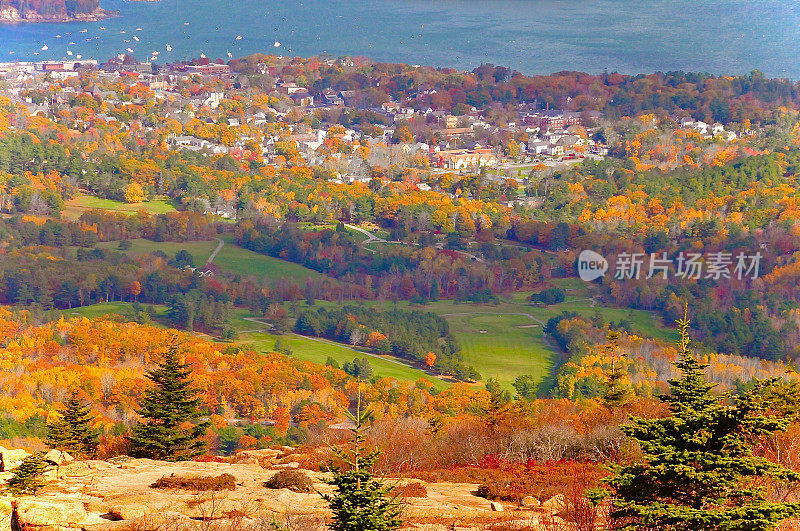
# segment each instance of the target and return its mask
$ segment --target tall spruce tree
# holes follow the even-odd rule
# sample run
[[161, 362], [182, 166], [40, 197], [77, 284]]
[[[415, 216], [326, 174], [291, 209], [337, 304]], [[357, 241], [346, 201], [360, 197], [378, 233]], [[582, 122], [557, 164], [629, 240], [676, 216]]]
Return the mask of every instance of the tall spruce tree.
[[607, 344], [601, 348], [611, 359], [611, 367], [607, 377], [606, 388], [602, 396], [603, 403], [610, 409], [618, 408], [624, 405], [627, 401], [630, 395], [630, 388], [625, 383], [626, 370], [620, 354], [619, 340], [621, 336], [620, 332], [611, 330], [607, 335]]
[[91, 457], [95, 454], [98, 444], [98, 432], [91, 427], [95, 417], [90, 407], [79, 398], [78, 390], [73, 390], [70, 397], [65, 401], [65, 408], [58, 420], [48, 425], [47, 443], [53, 448], [67, 452], [76, 457], [81, 458]]
[[608, 483], [613, 508], [611, 514], [615, 529], [665, 531], [758, 531], [774, 529], [778, 522], [800, 512], [800, 504], [766, 502], [765, 491], [758, 480], [766, 479], [796, 481], [800, 478], [797, 474], [775, 463], [754, 455], [750, 443], [753, 438], [785, 429], [789, 420], [765, 416], [762, 409], [747, 394], [736, 397], [712, 394], [714, 386], [704, 376], [705, 366], [696, 359], [689, 347], [689, 321], [685, 317], [678, 322], [680, 331], [678, 368], [681, 377], [670, 380], [670, 394], [661, 398], [669, 405], [671, 416], [651, 420], [636, 418], [622, 429], [639, 444], [644, 457], [640, 462], [616, 467]]
[[146, 391], [139, 414], [143, 417], [142, 422], [134, 427], [130, 439], [135, 456], [170, 461], [189, 460], [205, 452], [206, 444], [203, 438], [208, 428], [208, 422], [194, 423], [200, 416], [200, 400], [190, 383], [191, 370], [188, 365], [179, 362], [177, 342], [173, 340], [158, 368], [148, 373], [148, 377], [155, 385]]
[[366, 436], [365, 431], [371, 412], [361, 408], [361, 400], [359, 396], [355, 415], [347, 411], [347, 417], [354, 423], [349, 449], [334, 449], [334, 455], [343, 465], [330, 464], [333, 477], [326, 482], [336, 487], [336, 493], [323, 496], [330, 505], [333, 514], [332, 529], [336, 531], [390, 531], [398, 529], [401, 525], [399, 504], [382, 481], [372, 476], [372, 470], [379, 456], [379, 450], [367, 451], [365, 444]]

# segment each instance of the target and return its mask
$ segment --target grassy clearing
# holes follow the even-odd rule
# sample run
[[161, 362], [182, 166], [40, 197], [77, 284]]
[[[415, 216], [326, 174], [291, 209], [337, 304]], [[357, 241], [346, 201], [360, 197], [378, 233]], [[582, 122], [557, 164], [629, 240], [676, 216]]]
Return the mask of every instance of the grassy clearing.
[[271, 279], [284, 278], [290, 278], [296, 280], [302, 280], [322, 276], [320, 273], [291, 262], [253, 252], [227, 242], [215, 258], [213, 263], [224, 271], [245, 276], [253, 276], [260, 280], [266, 277]]
[[[67, 319], [74, 317], [85, 317], [91, 319], [109, 316], [120, 316], [127, 319], [132, 318], [134, 314], [133, 305], [129, 302], [113, 301], [115, 302], [99, 303], [78, 308], [61, 310], [61, 314]], [[163, 305], [143, 304], [143, 308], [152, 308], [155, 312], [156, 317], [162, 317], [166, 315], [167, 307]], [[155, 327], [158, 324], [153, 323]]]
[[[223, 271], [244, 276], [253, 276], [260, 280], [267, 278], [273, 279], [282, 278], [288, 278], [299, 280], [321, 276], [320, 273], [291, 262], [253, 252], [232, 244], [229, 238], [225, 238], [226, 243], [215, 258], [213, 263]], [[162, 251], [172, 258], [179, 250], [185, 250], [193, 256], [195, 261], [195, 267], [204, 265], [218, 244], [217, 240], [183, 242], [159, 242], [143, 239], [133, 239], [131, 243], [131, 248], [125, 251], [120, 251], [132, 256], [138, 256], [156, 251]], [[98, 243], [97, 247], [106, 250], [118, 250], [119, 241]]]
[[[284, 347], [291, 350], [291, 357], [318, 364], [325, 364], [329, 357], [334, 359], [341, 365], [356, 358], [368, 357], [377, 377], [389, 377], [404, 381], [416, 381], [423, 377], [428, 380], [436, 387], [440, 389], [446, 388], [449, 384], [418, 369], [409, 367], [390, 357], [373, 356], [333, 342], [319, 341], [294, 334], [286, 334], [279, 336], [261, 331], [265, 325], [246, 320], [250, 313], [243, 309], [236, 309], [231, 317], [231, 324], [242, 333], [237, 343], [251, 346], [257, 352], [272, 352], [279, 337]], [[132, 319], [134, 314], [131, 302], [109, 302], [61, 311], [62, 315], [67, 319], [74, 317], [98, 318], [110, 316], [119, 316], [126, 319]], [[141, 306], [155, 309], [156, 318], [166, 318], [167, 306], [146, 304]], [[164, 326], [152, 321], [151, 326]]]
[[[131, 244], [131, 248], [122, 252], [132, 256], [138, 256], [158, 251], [162, 251], [170, 257], [174, 257], [176, 253], [181, 250], [185, 250], [193, 256], [196, 266], [203, 266], [211, 254], [218, 244], [217, 240], [182, 242], [159, 242], [143, 239], [130, 240]], [[106, 250], [118, 250], [119, 242], [102, 242], [97, 244], [97, 247]]]
[[544, 342], [542, 326], [528, 317], [521, 315], [473, 314], [461, 315], [445, 315], [461, 347], [461, 353], [467, 363], [474, 366], [480, 373], [483, 379], [497, 378], [504, 387], [509, 388], [516, 377], [525, 374], [530, 374], [540, 380], [549, 375], [557, 354]]
[[318, 364], [325, 364], [329, 357], [337, 361], [340, 366], [357, 358], [367, 357], [377, 377], [389, 377], [404, 381], [415, 381], [421, 378], [425, 378], [438, 388], [445, 388], [448, 384], [418, 369], [406, 366], [391, 358], [376, 356], [353, 350], [347, 346], [326, 341], [319, 341], [294, 334], [286, 334], [279, 336], [272, 334], [260, 332], [243, 334], [239, 342], [249, 344], [258, 352], [270, 352], [274, 350], [276, 341], [280, 338], [284, 348], [288, 348], [291, 352], [291, 356], [298, 359]]
[[175, 211], [175, 206], [171, 200], [161, 199], [157, 199], [141, 203], [137, 203], [131, 204], [113, 200], [100, 198], [93, 196], [81, 194], [66, 202], [65, 215], [71, 219], [77, 219], [84, 211], [95, 209], [106, 210], [133, 214], [139, 211], [144, 211], [150, 214], [160, 214]]
[[629, 321], [633, 332], [643, 337], [659, 339], [666, 342], [673, 343], [679, 338], [676, 329], [665, 328], [650, 312], [597, 305], [595, 308], [588, 307], [586, 301], [574, 302], [567, 301], [561, 304], [550, 307], [563, 311], [573, 311], [584, 317], [590, 318], [596, 313], [600, 314], [606, 322], [612, 322]]
[[[508, 390], [515, 377], [524, 374], [530, 374], [541, 379], [549, 374], [559, 354], [545, 341], [541, 324], [565, 311], [572, 311], [584, 317], [590, 318], [598, 312], [605, 322], [629, 321], [634, 332], [644, 337], [650, 337], [673, 343], [677, 337], [675, 330], [666, 328], [649, 312], [604, 306], [599, 301], [592, 308], [591, 293], [588, 286], [567, 281], [555, 281], [566, 289], [572, 284], [574, 290], [564, 303], [548, 306], [532, 306], [526, 302], [531, 292], [517, 292], [495, 305], [487, 304], [455, 304], [451, 301], [436, 301], [424, 306], [411, 306], [405, 302], [398, 303], [399, 308], [429, 311], [443, 316], [447, 319], [458, 342], [465, 360], [476, 368], [483, 378], [496, 377]], [[389, 308], [394, 303], [369, 301], [364, 304], [380, 309]]]

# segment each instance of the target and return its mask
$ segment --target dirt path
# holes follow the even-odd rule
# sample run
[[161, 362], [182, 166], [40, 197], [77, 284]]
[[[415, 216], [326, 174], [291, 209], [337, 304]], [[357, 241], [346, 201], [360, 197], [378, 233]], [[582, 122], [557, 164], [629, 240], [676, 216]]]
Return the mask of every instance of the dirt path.
[[210, 265], [216, 257], [223, 247], [225, 242], [223, 240], [219, 238], [214, 238], [219, 242], [218, 244], [207, 260], [205, 265]]
[[588, 307], [593, 308], [598, 304], [597, 298], [598, 300], [598, 296], [594, 296], [592, 297], [579, 299], [575, 299], [567, 301], [563, 301], [566, 303], [570, 303], [587, 301], [590, 303]]
[[[360, 227], [349, 224], [345, 224], [346, 227], [357, 231], [366, 236], [367, 240], [361, 242], [361, 246], [372, 253], [376, 253], [377, 251], [366, 246], [372, 243], [390, 244], [411, 245], [404, 242], [387, 240], [383, 239]], [[456, 250], [455, 252], [478, 262], [484, 262], [485, 260], [473, 254], [464, 251]], [[441, 250], [444, 245], [440, 243], [435, 246], [436, 248]]]

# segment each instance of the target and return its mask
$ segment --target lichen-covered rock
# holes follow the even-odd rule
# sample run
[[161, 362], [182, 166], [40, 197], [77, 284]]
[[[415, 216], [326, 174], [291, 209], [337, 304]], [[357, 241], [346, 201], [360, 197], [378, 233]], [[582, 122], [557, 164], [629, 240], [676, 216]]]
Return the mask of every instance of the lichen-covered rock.
[[0, 497], [0, 531], [11, 531], [11, 523], [13, 511], [12, 498], [6, 497]]
[[67, 500], [48, 500], [33, 498], [22, 498], [17, 503], [17, 513], [20, 525], [24, 528], [28, 526], [37, 529], [81, 528], [88, 516], [83, 502], [77, 500], [73, 501]]
[[541, 503], [539, 499], [533, 496], [526, 496], [521, 500], [520, 504], [522, 507], [531, 508], [535, 508], [541, 506]]
[[541, 506], [552, 514], [559, 514], [564, 512], [568, 507], [568, 502], [566, 498], [563, 494], [558, 494], [542, 503]]
[[52, 449], [45, 454], [44, 459], [48, 462], [57, 466], [62, 466], [70, 463], [75, 460], [69, 453], [56, 449]]
[[0, 446], [0, 472], [4, 472], [15, 469], [21, 464], [23, 460], [31, 454], [23, 449], [7, 449]]

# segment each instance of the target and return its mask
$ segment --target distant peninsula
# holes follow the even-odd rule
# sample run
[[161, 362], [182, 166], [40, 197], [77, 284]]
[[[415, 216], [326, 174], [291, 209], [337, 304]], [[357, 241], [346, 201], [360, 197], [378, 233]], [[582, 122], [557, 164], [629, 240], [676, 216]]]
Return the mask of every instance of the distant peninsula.
[[95, 21], [117, 16], [118, 12], [106, 10], [101, 7], [98, 0], [0, 0], [0, 24], [63, 22]]

